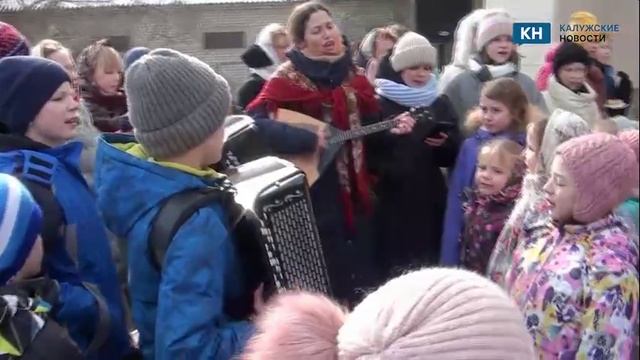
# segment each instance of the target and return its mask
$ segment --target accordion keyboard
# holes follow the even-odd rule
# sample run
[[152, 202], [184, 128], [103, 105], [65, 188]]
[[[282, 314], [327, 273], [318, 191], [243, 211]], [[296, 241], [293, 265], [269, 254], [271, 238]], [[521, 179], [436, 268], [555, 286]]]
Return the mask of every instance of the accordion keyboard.
[[[314, 221], [311, 217], [312, 211], [303, 191], [297, 190], [287, 196], [284, 202], [264, 209], [264, 221], [266, 226], [263, 230], [270, 262], [273, 270], [276, 286], [280, 289], [302, 289], [324, 293], [329, 292], [324, 261], [319, 239], [314, 225]], [[282, 274], [289, 274], [289, 276], [282, 276]]]

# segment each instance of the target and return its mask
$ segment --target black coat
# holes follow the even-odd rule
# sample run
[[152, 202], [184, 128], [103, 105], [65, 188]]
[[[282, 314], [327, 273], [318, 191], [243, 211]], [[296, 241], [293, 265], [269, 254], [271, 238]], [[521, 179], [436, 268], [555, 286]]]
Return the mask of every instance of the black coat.
[[237, 104], [240, 108], [245, 109], [249, 103], [255, 99], [258, 95], [262, 89], [266, 81], [261, 77], [255, 73], [250, 75], [250, 78], [242, 85], [238, 91]]
[[[376, 141], [380, 144], [369, 148], [368, 159], [370, 170], [377, 179], [375, 190], [378, 199], [375, 217], [375, 229], [378, 259], [381, 269], [387, 277], [391, 277], [408, 268], [437, 264], [440, 251], [440, 241], [446, 201], [447, 189], [445, 178], [441, 169], [452, 166], [455, 161], [461, 139], [458, 130], [452, 131], [446, 143], [440, 147], [434, 148], [424, 143], [424, 137], [429, 124], [417, 123], [412, 133], [404, 136], [394, 136], [387, 133], [377, 136]], [[457, 116], [447, 97], [443, 95], [437, 98], [430, 108], [435, 120], [458, 124]], [[410, 109], [385, 98], [379, 98], [383, 119]]]

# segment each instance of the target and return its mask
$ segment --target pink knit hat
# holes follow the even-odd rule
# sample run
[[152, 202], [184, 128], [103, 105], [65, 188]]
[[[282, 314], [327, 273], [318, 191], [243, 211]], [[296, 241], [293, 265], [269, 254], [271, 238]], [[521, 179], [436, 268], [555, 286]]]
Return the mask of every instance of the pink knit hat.
[[615, 136], [603, 133], [594, 133], [569, 140], [558, 147], [557, 154], [563, 161], [576, 186], [578, 194], [574, 205], [573, 214], [574, 219], [582, 223], [590, 223], [604, 217], [629, 196], [638, 182], [638, 161], [632, 150], [625, 143]]
[[250, 341], [247, 353], [240, 358], [247, 360], [262, 360], [407, 359], [431, 358], [441, 360], [485, 359], [500, 360], [534, 360], [533, 341], [527, 332], [522, 315], [507, 294], [495, 284], [478, 274], [459, 269], [433, 268], [411, 272], [390, 281], [368, 296], [348, 315], [337, 305], [323, 296], [301, 293], [286, 295], [273, 303], [257, 323], [257, 335]]
[[337, 345], [337, 334], [346, 316], [346, 310], [330, 299], [322, 295], [303, 292], [290, 292], [277, 296], [268, 303], [266, 309], [258, 318], [256, 322], [256, 333], [249, 342], [241, 360], [295, 360], [299, 359], [316, 360], [330, 360], [337, 359], [338, 350]]
[[626, 130], [619, 133], [618, 137], [630, 147], [634, 152], [636, 156], [636, 160], [640, 160], [640, 130]]
[[513, 32], [513, 20], [509, 14], [506, 12], [497, 12], [488, 14], [479, 22], [475, 40], [476, 49], [479, 51], [485, 47], [491, 40], [501, 35], [505, 35], [512, 36]]

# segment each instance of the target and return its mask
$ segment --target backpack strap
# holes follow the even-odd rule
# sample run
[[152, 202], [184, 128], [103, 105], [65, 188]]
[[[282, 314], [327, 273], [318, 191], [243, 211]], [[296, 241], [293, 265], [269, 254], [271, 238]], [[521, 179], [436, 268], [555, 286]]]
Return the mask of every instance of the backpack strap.
[[91, 342], [86, 350], [87, 354], [91, 354], [97, 351], [107, 342], [111, 327], [111, 320], [107, 303], [97, 286], [91, 283], [83, 282], [83, 285], [95, 298], [98, 311], [98, 321], [96, 325], [95, 332]]
[[173, 195], [165, 200], [152, 222], [148, 240], [149, 253], [152, 265], [160, 272], [168, 249], [175, 235], [182, 225], [197, 211], [202, 208], [206, 207], [215, 202], [221, 203], [228, 217], [226, 226], [229, 232], [235, 227], [242, 217], [244, 213], [244, 209], [234, 201], [234, 197], [235, 193], [230, 185], [225, 186], [190, 189]]
[[13, 175], [20, 179], [23, 184], [29, 191], [42, 210], [44, 215], [43, 220], [43, 227], [41, 233], [45, 250], [49, 250], [59, 236], [63, 235], [65, 220], [63, 211], [57, 200], [53, 191], [53, 178], [57, 165], [57, 160], [53, 157], [49, 155], [33, 151], [18, 151], [20, 158], [16, 167], [14, 168]]

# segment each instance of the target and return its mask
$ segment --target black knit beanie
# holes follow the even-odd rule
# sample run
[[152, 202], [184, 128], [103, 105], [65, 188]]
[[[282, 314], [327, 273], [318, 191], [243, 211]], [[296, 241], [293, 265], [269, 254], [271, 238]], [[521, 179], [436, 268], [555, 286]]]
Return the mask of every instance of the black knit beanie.
[[554, 74], [558, 79], [558, 72], [561, 67], [568, 64], [577, 63], [584, 63], [588, 68], [591, 64], [591, 59], [588, 52], [580, 45], [576, 43], [570, 42], [563, 42], [558, 48], [555, 55], [553, 62], [553, 70]]

